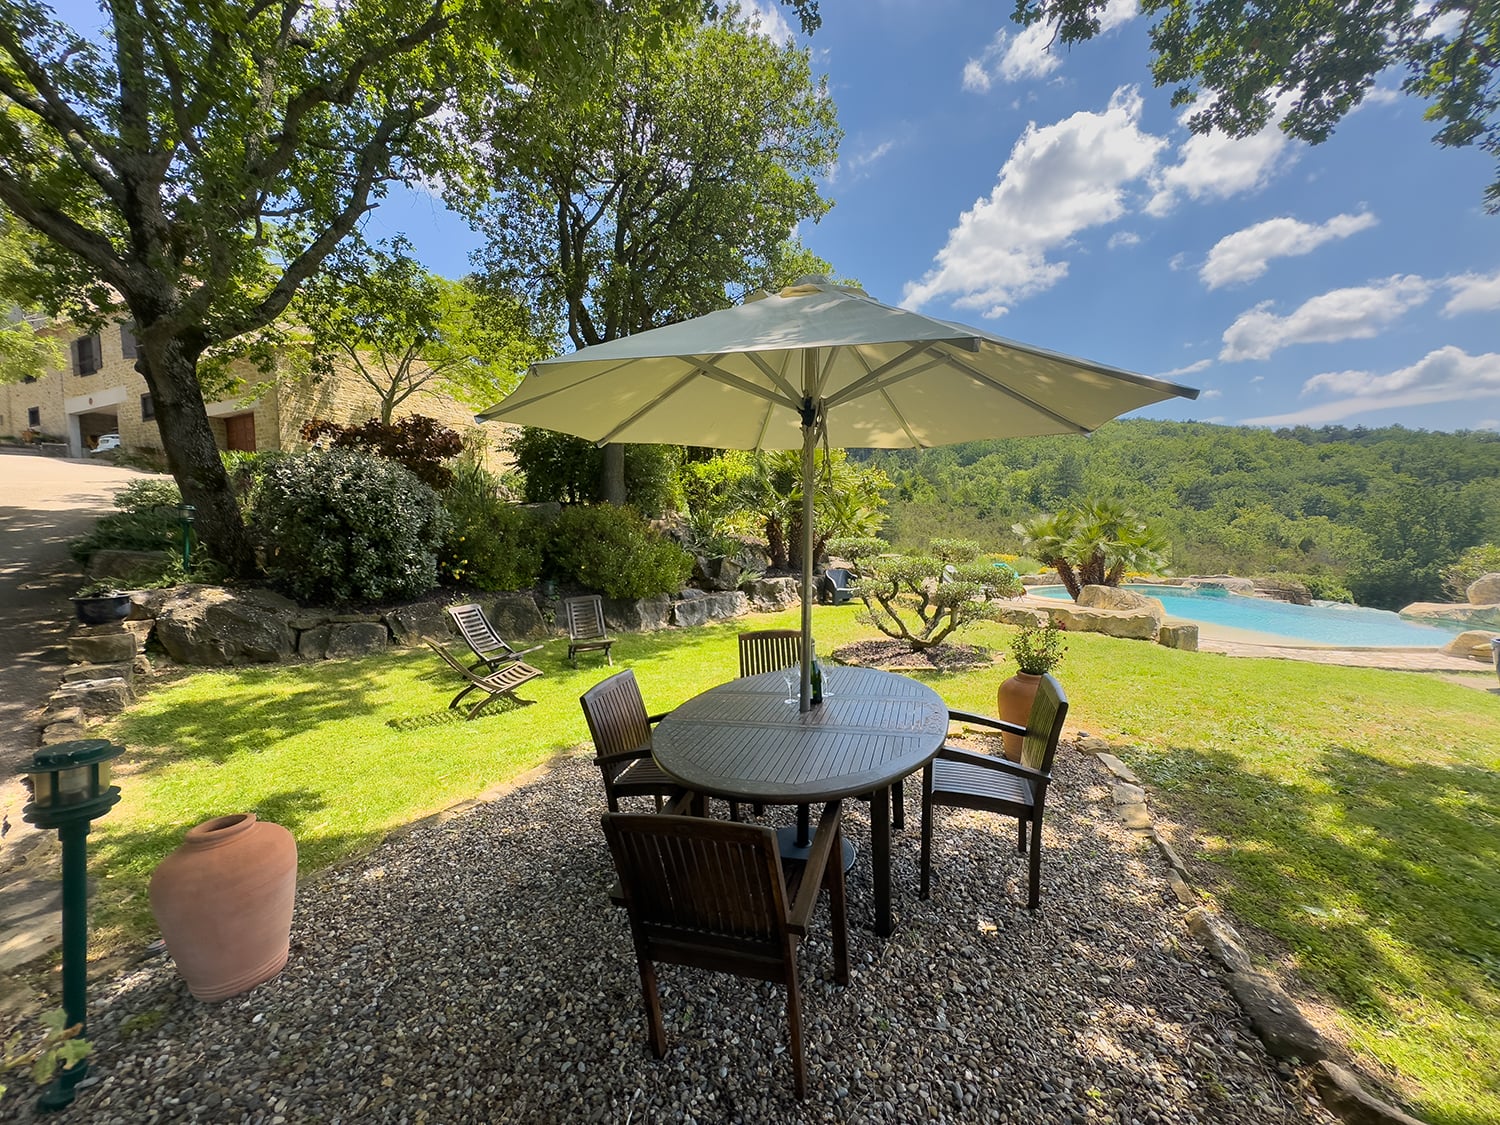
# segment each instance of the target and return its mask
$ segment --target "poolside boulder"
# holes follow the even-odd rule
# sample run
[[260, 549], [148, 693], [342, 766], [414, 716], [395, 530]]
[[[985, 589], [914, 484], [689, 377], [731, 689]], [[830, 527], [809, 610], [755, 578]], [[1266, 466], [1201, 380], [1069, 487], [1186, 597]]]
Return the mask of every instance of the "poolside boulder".
[[1466, 594], [1468, 602], [1472, 605], [1493, 605], [1500, 602], [1500, 573], [1489, 573], [1482, 576], [1467, 587]]

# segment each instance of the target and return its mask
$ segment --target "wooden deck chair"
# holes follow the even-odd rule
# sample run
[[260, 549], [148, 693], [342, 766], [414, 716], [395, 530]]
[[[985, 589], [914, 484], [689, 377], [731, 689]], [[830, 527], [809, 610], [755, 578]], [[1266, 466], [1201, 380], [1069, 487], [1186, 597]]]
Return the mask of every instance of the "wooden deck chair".
[[468, 669], [476, 672], [483, 668], [492, 672], [503, 666], [543, 647], [541, 644], [517, 651], [498, 634], [478, 603], [469, 603], [447, 607], [446, 611], [477, 659]]
[[562, 608], [569, 636], [568, 658], [573, 666], [577, 667], [577, 652], [602, 649], [608, 665], [612, 666], [610, 650], [614, 640], [608, 634], [600, 595], [584, 595], [563, 599]]
[[798, 941], [806, 935], [820, 888], [829, 891], [835, 978], [840, 985], [848, 983], [847, 915], [843, 865], [836, 857], [842, 855], [840, 804], [834, 801], [824, 810], [808, 860], [784, 872], [772, 828], [689, 816], [607, 813], [601, 819], [620, 881], [613, 895], [628, 912], [648, 1023], [648, 1043], [657, 1058], [664, 1056], [666, 1044], [657, 980], [656, 964], [680, 964], [783, 984], [787, 991], [787, 1014], [796, 1097], [805, 1099], [807, 1088], [797, 958]]
[[496, 699], [507, 696], [517, 702], [521, 702], [514, 694], [516, 688], [528, 681], [542, 675], [541, 671], [518, 659], [507, 663], [492, 673], [481, 675], [468, 668], [446, 648], [428, 639], [427, 644], [468, 682], [449, 704], [449, 709], [456, 709], [463, 698], [471, 692], [478, 691], [485, 693], [485, 698], [465, 709], [465, 718], [471, 720]]

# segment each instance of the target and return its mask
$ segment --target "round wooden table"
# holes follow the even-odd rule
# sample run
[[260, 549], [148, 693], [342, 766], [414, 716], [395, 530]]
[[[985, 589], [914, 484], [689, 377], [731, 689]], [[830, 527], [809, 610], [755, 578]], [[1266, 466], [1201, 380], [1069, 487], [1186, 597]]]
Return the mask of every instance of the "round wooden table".
[[824, 701], [804, 714], [791, 701], [783, 672], [776, 671], [730, 681], [694, 697], [662, 719], [653, 733], [653, 755], [660, 768], [686, 788], [712, 796], [748, 802], [801, 805], [858, 796], [871, 797], [872, 859], [875, 889], [875, 929], [882, 935], [890, 934], [890, 786], [921, 767], [939, 750], [948, 729], [948, 711], [940, 696], [925, 684], [893, 673], [856, 667], [826, 666]]

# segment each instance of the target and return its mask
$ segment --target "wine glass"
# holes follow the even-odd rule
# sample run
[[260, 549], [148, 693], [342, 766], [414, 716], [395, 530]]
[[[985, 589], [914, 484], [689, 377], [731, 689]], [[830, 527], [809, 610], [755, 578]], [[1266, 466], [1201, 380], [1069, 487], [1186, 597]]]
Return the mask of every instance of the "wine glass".
[[800, 705], [800, 664], [794, 664], [782, 670], [788, 698], [784, 699], [784, 703], [794, 705]]

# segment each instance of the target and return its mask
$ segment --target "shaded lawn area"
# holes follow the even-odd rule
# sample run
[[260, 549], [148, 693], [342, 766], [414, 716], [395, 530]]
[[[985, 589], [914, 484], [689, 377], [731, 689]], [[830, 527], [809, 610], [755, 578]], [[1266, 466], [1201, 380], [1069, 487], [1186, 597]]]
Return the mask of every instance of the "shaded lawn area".
[[[1230, 914], [1278, 940], [1288, 969], [1320, 1000], [1368, 1073], [1384, 1077], [1415, 1110], [1436, 1125], [1476, 1125], [1500, 1116], [1500, 697], [1421, 675], [1177, 652], [1146, 644], [1074, 633], [1060, 674], [1073, 703], [1069, 726], [1130, 744], [1120, 752], [1148, 781], [1158, 812], [1186, 827], [1183, 849], [1203, 886]], [[444, 709], [459, 685], [431, 652], [413, 650], [357, 661], [204, 672], [153, 688], [109, 733], [128, 747], [122, 804], [94, 828], [93, 870], [101, 879], [96, 942], [139, 945], [154, 935], [145, 893], [150, 872], [192, 823], [227, 812], [254, 811], [296, 833], [304, 873], [365, 850], [394, 828], [475, 795], [563, 751], [590, 752], [577, 696], [611, 671], [595, 655], [571, 670], [561, 638], [528, 659], [548, 674], [519, 689], [532, 704], [464, 722]], [[796, 625], [794, 611], [709, 628], [624, 636], [615, 647], [616, 665], [634, 668], [650, 711], [665, 710], [736, 673], [739, 629]], [[1008, 661], [989, 669], [923, 675], [953, 707], [993, 712], [995, 687], [1014, 668]], [[818, 607], [814, 626], [821, 652], [872, 634], [849, 607]], [[983, 624], [959, 638], [1003, 651], [1009, 628]]]

